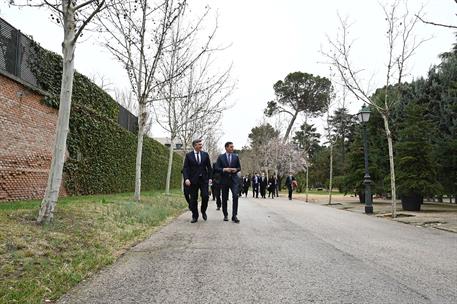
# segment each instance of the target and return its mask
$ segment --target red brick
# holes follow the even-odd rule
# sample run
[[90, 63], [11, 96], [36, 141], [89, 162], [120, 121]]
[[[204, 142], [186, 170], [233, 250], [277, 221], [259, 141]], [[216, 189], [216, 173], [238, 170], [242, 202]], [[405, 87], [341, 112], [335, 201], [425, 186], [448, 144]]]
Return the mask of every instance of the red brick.
[[[41, 103], [43, 96], [0, 74], [0, 201], [10, 201], [24, 199], [42, 199], [45, 191], [52, 154], [57, 118], [57, 110]], [[59, 196], [65, 196], [66, 192], [62, 184]]]

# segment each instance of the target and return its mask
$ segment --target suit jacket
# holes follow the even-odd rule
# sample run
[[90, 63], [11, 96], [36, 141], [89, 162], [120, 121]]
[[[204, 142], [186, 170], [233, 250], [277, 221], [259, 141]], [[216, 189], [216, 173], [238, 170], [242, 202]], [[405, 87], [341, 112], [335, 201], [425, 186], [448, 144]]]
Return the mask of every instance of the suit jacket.
[[213, 184], [217, 184], [218, 185], [220, 184], [221, 174], [220, 172], [216, 171], [216, 163], [213, 163], [213, 169], [212, 174]]
[[205, 182], [212, 178], [212, 169], [210, 160], [208, 152], [200, 151], [200, 157], [201, 159], [200, 164], [198, 163], [193, 150], [192, 152], [187, 153], [184, 160], [183, 171], [184, 180], [189, 179], [191, 184], [195, 184], [199, 181], [200, 175]]
[[295, 179], [295, 178], [293, 175], [291, 179], [289, 175], [288, 175], [286, 179], [285, 184], [287, 187], [292, 187], [292, 181], [296, 180]]
[[266, 188], [267, 186], [267, 177], [265, 176], [262, 177], [261, 175], [259, 179], [260, 181], [260, 187], [262, 188]]
[[243, 180], [243, 188], [248, 189], [250, 186], [250, 178], [248, 177], [244, 177]]
[[276, 179], [274, 177], [270, 177], [268, 181], [269, 187], [269, 189], [274, 189], [276, 186]]
[[[253, 187], [257, 187], [259, 185], [260, 181], [260, 177], [256, 175], [255, 174], [252, 178], [252, 183]], [[257, 178], [257, 182], [256, 180]]]
[[[220, 154], [216, 162], [216, 166], [215, 171], [221, 173], [221, 177], [220, 182], [223, 185], [232, 185], [238, 184], [239, 180], [237, 173], [241, 170], [241, 166], [239, 158], [237, 154], [233, 153], [232, 153], [230, 165], [227, 158], [226, 153], [222, 153], [224, 154]], [[233, 168], [237, 169], [235, 173], [222, 172], [224, 168]]]

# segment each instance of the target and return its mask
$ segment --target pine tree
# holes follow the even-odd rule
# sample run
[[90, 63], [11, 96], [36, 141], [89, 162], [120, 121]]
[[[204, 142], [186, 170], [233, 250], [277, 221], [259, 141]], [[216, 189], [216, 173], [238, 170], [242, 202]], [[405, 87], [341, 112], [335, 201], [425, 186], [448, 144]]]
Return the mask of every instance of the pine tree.
[[[436, 195], [440, 190], [440, 186], [436, 179], [436, 171], [437, 165], [434, 161], [432, 155], [432, 146], [430, 140], [430, 132], [432, 126], [428, 119], [424, 117], [425, 110], [423, 106], [419, 105], [415, 102], [410, 102], [405, 108], [405, 118], [400, 124], [400, 129], [398, 133], [398, 141], [396, 147], [397, 154], [396, 156], [398, 172], [397, 178], [399, 194], [403, 202], [406, 197], [417, 196], [418, 203], [422, 201], [424, 196]], [[417, 211], [421, 208], [419, 203]]]

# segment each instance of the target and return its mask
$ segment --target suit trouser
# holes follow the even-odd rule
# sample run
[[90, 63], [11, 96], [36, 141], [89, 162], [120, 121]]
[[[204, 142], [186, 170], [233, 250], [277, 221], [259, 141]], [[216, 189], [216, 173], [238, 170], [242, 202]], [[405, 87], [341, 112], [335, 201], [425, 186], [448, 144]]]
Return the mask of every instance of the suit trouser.
[[232, 194], [232, 202], [233, 200], [232, 209], [232, 217], [233, 217], [237, 216], [238, 206], [238, 185], [236, 184], [231, 184], [229, 185], [222, 185], [222, 208], [224, 216], [228, 216], [227, 204], [229, 191], [229, 188]]
[[198, 219], [199, 215], [198, 208], [198, 190], [200, 190], [200, 193], [202, 198], [201, 211], [202, 213], [206, 213], [206, 212], [208, 205], [209, 198], [208, 189], [208, 182], [204, 181], [201, 177], [197, 183], [192, 183], [190, 187], [190, 194], [191, 198], [190, 203], [190, 208], [192, 212], [192, 217], [196, 219]]
[[259, 187], [258, 185], [254, 185], [253, 188], [253, 197], [254, 197], [258, 198], [259, 192]]
[[289, 199], [292, 199], [292, 186], [290, 185], [286, 186], [288, 187], [288, 195]]
[[260, 186], [260, 189], [261, 197], [264, 198], [266, 197], [266, 186]]
[[184, 186], [183, 190], [185, 199], [188, 204], [188, 208], [190, 209], [190, 205], [191, 197], [190, 193], [191, 191], [190, 187], [189, 187], [185, 185]]
[[213, 184], [213, 195], [216, 199], [216, 203], [217, 207], [221, 207], [221, 185], [217, 184]]

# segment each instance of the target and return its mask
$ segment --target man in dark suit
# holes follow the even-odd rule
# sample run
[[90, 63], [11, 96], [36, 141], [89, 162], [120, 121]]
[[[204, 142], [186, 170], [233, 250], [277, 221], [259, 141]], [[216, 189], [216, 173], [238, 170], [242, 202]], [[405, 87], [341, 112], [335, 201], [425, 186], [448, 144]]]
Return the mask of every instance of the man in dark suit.
[[213, 164], [212, 185], [211, 185], [213, 200], [216, 200], [217, 211], [221, 209], [221, 190], [220, 179], [221, 173], [220, 173], [215, 170], [216, 166], [216, 163], [213, 163]]
[[295, 178], [292, 174], [292, 172], [290, 172], [286, 179], [285, 184], [287, 186], [288, 190], [288, 194], [289, 200], [292, 200], [293, 182], [294, 180], [295, 182]]
[[268, 193], [268, 197], [272, 196], [270, 197], [273, 199], [274, 199], [276, 192], [276, 177], [273, 175], [272, 177], [271, 175], [268, 181], [268, 189], [267, 187]]
[[[183, 178], [183, 193], [186, 201], [188, 205], [188, 209], [191, 210], [190, 205], [190, 187], [186, 186], [184, 178], [184, 175]], [[181, 174], [183, 174], [183, 168], [181, 171]]]
[[268, 182], [266, 176], [264, 175], [266, 174], [262, 172], [260, 179], [260, 185], [259, 183], [260, 189], [261, 197], [265, 199], [266, 197], [266, 190]]
[[254, 197], [258, 198], [259, 190], [259, 186], [260, 178], [257, 173], [254, 173], [254, 174], [252, 178], [253, 192], [253, 197]]
[[242, 188], [243, 186], [243, 192], [245, 195], [245, 197], [247, 197], [251, 181], [250, 177], [249, 176], [248, 174], [247, 176], [243, 177]]
[[190, 194], [191, 198], [190, 203], [190, 208], [192, 212], [192, 218], [191, 223], [194, 223], [198, 221], [199, 214], [198, 209], [198, 191], [200, 190], [202, 199], [201, 210], [202, 216], [205, 221], [208, 219], [206, 213], [209, 197], [208, 191], [209, 183], [211, 183], [212, 173], [212, 169], [209, 156], [207, 152], [202, 151], [203, 144], [201, 139], [197, 139], [192, 142], [194, 150], [186, 154], [183, 167], [183, 173], [185, 181], [185, 185], [190, 188]]
[[233, 153], [234, 147], [232, 142], [226, 142], [225, 147], [226, 153], [219, 155], [216, 164], [216, 171], [221, 173], [222, 201], [222, 206], [224, 217], [224, 221], [228, 221], [228, 217], [227, 204], [229, 189], [231, 190], [232, 196], [233, 205], [232, 206], [232, 221], [236, 223], [240, 222], [237, 216], [238, 210], [238, 196], [239, 178], [237, 174], [241, 169], [239, 158], [237, 154]]

